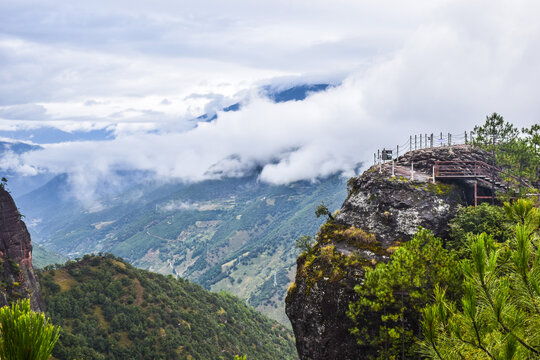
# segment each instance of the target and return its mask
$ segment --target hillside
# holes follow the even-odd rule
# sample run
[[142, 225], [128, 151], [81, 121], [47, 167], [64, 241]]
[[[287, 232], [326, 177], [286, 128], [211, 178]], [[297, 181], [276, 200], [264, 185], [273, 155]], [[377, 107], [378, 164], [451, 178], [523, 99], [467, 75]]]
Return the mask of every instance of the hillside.
[[60, 177], [41, 188], [19, 199], [21, 211], [26, 217], [33, 240], [52, 252], [74, 257], [93, 252], [109, 252], [121, 257], [138, 267], [161, 273], [182, 276], [200, 284], [207, 289], [218, 291], [224, 289], [249, 301], [249, 304], [283, 323], [288, 325], [283, 306], [283, 300], [287, 286], [293, 276], [297, 250], [294, 246], [295, 239], [305, 234], [314, 234], [323, 221], [314, 216], [315, 207], [323, 200], [331, 209], [336, 209], [346, 196], [345, 181], [337, 175], [313, 183], [305, 181], [279, 186], [258, 182], [256, 174], [248, 177], [206, 181], [193, 184], [163, 184], [153, 183], [138, 185], [123, 193], [101, 203], [101, 207], [89, 211], [61, 194], [66, 186], [66, 177]]
[[54, 323], [62, 326], [62, 334], [53, 354], [56, 359], [224, 359], [230, 360], [237, 354], [247, 355], [248, 359], [295, 359], [294, 341], [290, 331], [247, 306], [239, 299], [223, 292], [212, 293], [186, 280], [161, 275], [138, 269], [111, 255], [99, 256], [86, 255], [80, 261], [71, 261], [62, 266], [49, 268], [39, 274], [48, 313]]

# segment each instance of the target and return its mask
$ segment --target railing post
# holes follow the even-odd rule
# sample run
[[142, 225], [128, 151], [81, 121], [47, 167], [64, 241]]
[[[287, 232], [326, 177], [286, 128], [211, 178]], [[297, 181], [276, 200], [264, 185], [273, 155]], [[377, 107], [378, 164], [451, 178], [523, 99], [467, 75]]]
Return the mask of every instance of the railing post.
[[433, 132], [430, 137], [430, 147], [433, 148], [434, 136]]
[[409, 150], [412, 150], [412, 136], [411, 134], [410, 139]]
[[467, 131], [464, 132], [465, 138], [465, 144], [467, 145], [468, 144]]
[[374, 165], [376, 165], [376, 153], [374, 153]]
[[411, 181], [415, 180], [414, 179], [414, 170], [413, 163], [411, 160]]
[[392, 175], [390, 176], [395, 177], [394, 161], [394, 160], [393, 158], [392, 161]]
[[452, 134], [448, 133], [448, 146], [451, 146], [451, 135]]
[[399, 145], [397, 145], [396, 156], [396, 161], [399, 157]]
[[435, 185], [435, 167], [436, 165], [433, 166], [432, 179], [432, 180]]
[[[384, 158], [383, 160], [381, 156], [382, 162], [380, 159], [379, 164], [379, 173], [382, 173], [382, 165], [384, 162]], [[384, 154], [385, 151], [384, 148], [382, 153]]]
[[440, 146], [444, 145], [443, 144], [443, 140], [442, 131], [440, 134]]
[[417, 136], [415, 133], [414, 140], [414, 150], [417, 150]]
[[422, 147], [422, 143], [423, 145], [422, 138], [422, 134], [419, 135], [420, 143], [419, 142], [420, 146], [420, 150]]
[[475, 180], [474, 185], [474, 190], [475, 204], [475, 208], [477, 205], [477, 180]]

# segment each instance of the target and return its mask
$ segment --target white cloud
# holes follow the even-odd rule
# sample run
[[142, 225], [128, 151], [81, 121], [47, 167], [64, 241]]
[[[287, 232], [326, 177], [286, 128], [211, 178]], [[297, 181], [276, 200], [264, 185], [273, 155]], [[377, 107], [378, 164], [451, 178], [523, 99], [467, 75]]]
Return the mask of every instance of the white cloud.
[[179, 200], [172, 200], [157, 206], [157, 210], [161, 212], [183, 211], [188, 210], [193, 210], [198, 208], [198, 206], [199, 205], [186, 202]]
[[[368, 165], [375, 149], [404, 143], [412, 133], [462, 132], [483, 121], [485, 115], [497, 111], [519, 127], [539, 122], [540, 108], [535, 89], [540, 80], [540, 24], [536, 19], [540, 5], [532, 1], [478, 1], [382, 2], [350, 1], [247, 2], [238, 0], [201, 5], [161, 1], [151, 8], [137, 2], [123, 11], [118, 3], [110, 4], [108, 17], [99, 13], [91, 2], [64, 11], [48, 3], [42, 7], [55, 14], [71, 14], [85, 7], [88, 18], [89, 36], [69, 36], [40, 21], [45, 36], [24, 32], [10, 21], [5, 36], [0, 38], [0, 52], [8, 55], [0, 72], [1, 78], [14, 73], [14, 80], [0, 84], [0, 94], [5, 106], [34, 103], [43, 106], [53, 122], [59, 126], [114, 126], [117, 138], [109, 141], [50, 144], [41, 151], [24, 154], [20, 162], [35, 169], [71, 173], [75, 189], [91, 188], [118, 168], [150, 171], [158, 177], [194, 181], [222, 175], [236, 176], [254, 165], [263, 166], [261, 180], [277, 183], [316, 178], [339, 170], [351, 174], [361, 161]], [[341, 85], [302, 101], [275, 104], [250, 92], [256, 85], [307, 81], [323, 77], [344, 79]], [[189, 119], [244, 99], [248, 99], [239, 112], [220, 113], [217, 121], [194, 125]], [[102, 29], [98, 20], [103, 20], [116, 36], [100, 43]], [[61, 24], [69, 29], [75, 26], [66, 16]], [[125, 28], [115, 29], [112, 24], [123, 18]], [[32, 19], [41, 17], [39, 10], [27, 16]]]

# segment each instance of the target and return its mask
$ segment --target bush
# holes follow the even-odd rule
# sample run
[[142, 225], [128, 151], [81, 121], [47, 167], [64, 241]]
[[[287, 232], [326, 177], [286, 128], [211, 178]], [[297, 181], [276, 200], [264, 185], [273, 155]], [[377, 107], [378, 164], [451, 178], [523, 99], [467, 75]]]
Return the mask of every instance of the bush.
[[33, 360], [48, 360], [58, 339], [60, 328], [49, 323], [49, 319], [45, 318], [44, 314], [31, 311], [30, 306], [30, 301], [26, 299], [17, 302], [10, 307], [6, 306], [0, 309], [0, 358], [4, 360], [18, 360], [22, 359]]
[[450, 238], [447, 242], [446, 247], [461, 252], [466, 252], [467, 246], [470, 242], [471, 235], [477, 235], [483, 233], [490, 235], [498, 242], [503, 242], [511, 237], [511, 228], [509, 223], [506, 218], [503, 208], [484, 203], [476, 207], [460, 207], [457, 212], [456, 216], [449, 222], [450, 234]]

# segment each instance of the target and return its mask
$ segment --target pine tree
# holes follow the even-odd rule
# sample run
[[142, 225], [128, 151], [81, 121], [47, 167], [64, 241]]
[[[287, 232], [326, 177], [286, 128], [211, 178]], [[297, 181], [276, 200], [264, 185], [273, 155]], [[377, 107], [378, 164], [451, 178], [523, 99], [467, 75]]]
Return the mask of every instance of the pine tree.
[[0, 359], [7, 360], [48, 360], [59, 337], [59, 332], [60, 328], [49, 323], [49, 319], [42, 313], [33, 312], [30, 308], [30, 301], [26, 299], [13, 304], [11, 307], [7, 306], [0, 309]]
[[424, 355], [436, 359], [527, 359], [540, 358], [540, 278], [540, 252], [538, 254], [540, 213], [530, 201], [519, 200], [512, 205], [505, 204], [505, 212], [516, 223], [513, 237], [506, 245], [497, 245], [493, 238], [485, 234], [475, 236], [470, 246], [471, 258], [463, 261], [461, 267], [464, 277], [464, 295], [460, 303], [449, 301], [444, 288], [436, 287], [434, 303], [423, 309], [423, 332], [424, 338], [421, 344]]

